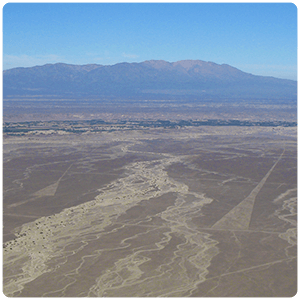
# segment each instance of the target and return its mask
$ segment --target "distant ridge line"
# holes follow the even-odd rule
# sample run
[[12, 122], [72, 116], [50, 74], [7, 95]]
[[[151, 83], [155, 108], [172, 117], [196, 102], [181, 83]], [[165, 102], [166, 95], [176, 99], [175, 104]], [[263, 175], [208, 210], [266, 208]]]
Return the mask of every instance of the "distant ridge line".
[[140, 99], [190, 100], [215, 99], [268, 99], [272, 101], [281, 99], [297, 99], [297, 81], [276, 78], [268, 76], [259, 76], [244, 72], [227, 64], [220, 64], [198, 60], [183, 60], [175, 62], [169, 62], [162, 60], [149, 60], [138, 63], [118, 63], [114, 65], [104, 65], [92, 64], [78, 65], [59, 63], [23, 68], [15, 68], [3, 71], [3, 98], [35, 95], [40, 97], [81, 98]]

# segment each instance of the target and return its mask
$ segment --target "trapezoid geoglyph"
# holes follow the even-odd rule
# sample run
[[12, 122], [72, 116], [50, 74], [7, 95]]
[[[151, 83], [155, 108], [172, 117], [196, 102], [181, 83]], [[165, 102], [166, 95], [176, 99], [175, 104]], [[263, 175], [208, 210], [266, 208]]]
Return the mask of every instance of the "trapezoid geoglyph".
[[245, 230], [249, 229], [253, 208], [255, 203], [256, 197], [264, 185], [266, 181], [284, 154], [284, 149], [282, 154], [264, 177], [245, 199], [232, 209], [212, 226], [213, 229], [220, 229]]

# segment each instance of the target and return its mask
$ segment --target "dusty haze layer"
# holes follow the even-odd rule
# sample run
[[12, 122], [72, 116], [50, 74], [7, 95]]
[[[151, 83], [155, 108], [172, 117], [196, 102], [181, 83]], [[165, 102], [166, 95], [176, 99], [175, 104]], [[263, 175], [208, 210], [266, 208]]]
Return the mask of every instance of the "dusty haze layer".
[[297, 155], [296, 127], [203, 127], [192, 128], [132, 130], [79, 134], [64, 134], [13, 136], [5, 136], [3, 142], [4, 166], [4, 278], [3, 289], [6, 296], [47, 296], [51, 297], [74, 296], [152, 297], [165, 296], [183, 297], [192, 296], [276, 296], [285, 297], [295, 295], [297, 287], [296, 260], [297, 183], [296, 179]]

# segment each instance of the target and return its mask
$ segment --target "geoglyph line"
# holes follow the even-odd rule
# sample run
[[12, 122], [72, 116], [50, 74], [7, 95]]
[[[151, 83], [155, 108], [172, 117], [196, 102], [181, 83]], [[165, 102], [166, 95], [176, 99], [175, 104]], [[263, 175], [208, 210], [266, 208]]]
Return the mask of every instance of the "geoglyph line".
[[12, 204], [7, 206], [7, 208], [17, 207], [18, 206], [23, 205], [30, 202], [36, 201], [39, 197], [46, 196], [54, 196], [57, 190], [59, 184], [62, 179], [67, 173], [74, 163], [72, 163], [63, 174], [55, 183], [48, 186], [38, 191], [33, 194], [33, 198], [23, 201], [15, 203]]
[[257, 194], [258, 194], [264, 185], [270, 175], [277, 164], [281, 159], [285, 151], [285, 148], [282, 153], [274, 164], [264, 177], [259, 183], [251, 192], [248, 197], [247, 197], [224, 216], [219, 220], [211, 227], [214, 229], [248, 229], [250, 224], [253, 209]]
[[292, 261], [290, 260], [295, 259], [298, 257], [294, 256], [292, 257], [291, 257], [275, 261], [270, 262], [263, 264], [258, 265], [247, 268], [242, 269], [235, 271], [224, 273], [217, 276], [211, 277], [207, 277], [206, 280], [210, 280], [226, 276], [239, 273], [245, 272], [253, 270], [260, 268], [263, 268], [268, 267], [275, 264], [280, 263], [287, 261]]

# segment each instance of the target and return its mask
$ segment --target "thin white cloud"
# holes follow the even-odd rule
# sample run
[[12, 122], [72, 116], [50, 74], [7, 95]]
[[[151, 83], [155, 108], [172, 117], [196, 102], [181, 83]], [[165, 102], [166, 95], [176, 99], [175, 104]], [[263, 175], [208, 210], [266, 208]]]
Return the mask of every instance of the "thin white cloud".
[[20, 55], [12, 55], [4, 54], [3, 57], [3, 69], [9, 69], [17, 67], [30, 67], [38, 65], [43, 65], [49, 63], [65, 62], [63, 58], [57, 55], [52, 54], [48, 55], [31, 56], [29, 55], [24, 54]]
[[132, 54], [122, 53], [122, 56], [126, 58], [138, 58], [139, 56], [140, 55]]

